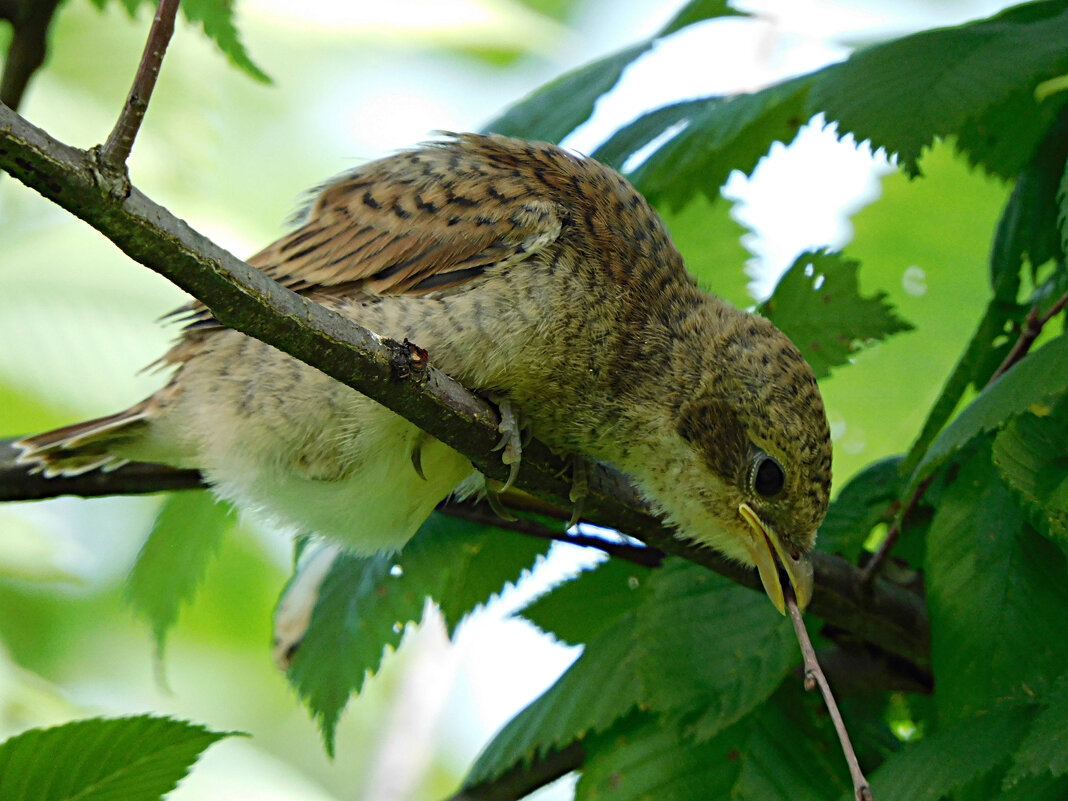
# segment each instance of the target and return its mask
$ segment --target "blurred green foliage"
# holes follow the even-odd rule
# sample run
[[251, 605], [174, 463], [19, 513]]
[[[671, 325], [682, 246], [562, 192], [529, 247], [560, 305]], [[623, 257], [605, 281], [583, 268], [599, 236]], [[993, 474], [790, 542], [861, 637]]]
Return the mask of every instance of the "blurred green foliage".
[[[234, 19], [234, 8], [232, 0], [183, 0], [180, 7], [186, 19], [200, 24], [205, 35], [213, 41], [232, 63], [251, 77], [262, 82], [270, 82], [269, 78], [250, 58], [239, 38]], [[154, 13], [157, 5], [150, 0], [118, 0], [130, 16], [135, 18], [142, 7]], [[104, 11], [110, 0], [90, 0], [98, 8]]]
[[[895, 574], [923, 582], [932, 626], [931, 697], [908, 696], [873, 679], [842, 704], [878, 800], [1061, 798], [1068, 773], [1063, 747], [1068, 651], [1058, 631], [1065, 598], [1066, 443], [1063, 315], [1051, 321], [1030, 355], [987, 388], [1032, 308], [1045, 311], [1068, 285], [1064, 252], [1068, 95], [1047, 89], [1068, 72], [1068, 1], [1043, 0], [971, 23], [877, 44], [844, 61], [751, 93], [676, 101], [649, 98], [649, 111], [618, 129], [594, 154], [622, 170], [660, 209], [698, 281], [738, 304], [750, 305], [739, 227], [719, 191], [733, 170], [753, 172], [774, 143], [789, 144], [811, 118], [893, 155], [901, 171], [883, 178], [881, 198], [852, 217], [854, 239], [841, 254], [804, 254], [764, 305], [829, 377], [820, 382], [835, 435], [835, 496], [820, 546], [857, 561], [925, 478], [932, 487], [903, 527]], [[26, 577], [0, 580], [0, 632], [16, 664], [58, 682], [83, 687], [118, 675], [148, 694], [141, 669], [107, 659], [144, 636], [122, 604], [121, 578], [136, 559], [128, 592], [152, 622], [158, 646], [172, 629], [168, 680], [197, 688], [191, 714], [256, 733], [256, 742], [281, 757], [315, 766], [339, 793], [373, 771], [377, 728], [399, 681], [384, 656], [436, 598], [448, 630], [536, 561], [543, 544], [436, 518], [397, 559], [344, 557], [329, 572], [290, 678], [347, 766], [331, 775], [321, 767], [308, 722], [292, 723], [292, 697], [262, 662], [269, 636], [266, 611], [283, 581], [281, 562], [255, 534], [230, 522], [200, 495], [164, 501], [151, 539], [135, 558], [158, 500], [85, 503], [76, 514], [104, 554], [95, 569], [85, 568], [84, 535], [66, 544], [29, 516], [17, 530], [57, 541], [56, 564], [83, 584], [44, 585]], [[578, 745], [583, 756], [577, 799], [840, 799], [852, 792], [825, 715], [792, 674], [798, 660], [791, 633], [761, 597], [691, 564], [670, 561], [655, 570], [611, 561], [560, 583], [521, 612], [541, 630], [585, 650], [556, 683], [509, 722], [487, 746], [464, 781], [471, 793], [498, 791], [532, 764]], [[129, 365], [151, 361], [166, 335], [144, 335], [143, 311], [165, 312], [177, 293], [142, 271], [109, 266], [110, 249], [78, 245], [54, 212], [6, 194], [0, 274], [0, 309], [25, 346], [0, 352], [0, 401], [10, 434], [43, 428], [135, 399], [143, 384], [123, 378]], [[339, 167], [312, 146], [324, 117], [274, 120], [263, 88], [218, 72], [206, 82], [200, 43], [179, 44], [168, 59], [133, 169], [151, 195], [210, 199], [193, 220], [240, 250], [272, 237], [293, 193]], [[121, 99], [138, 50], [134, 41], [74, 3], [59, 16], [51, 65], [53, 104], [28, 109], [41, 125], [67, 140], [99, 136]], [[691, 0], [654, 36], [576, 69], [525, 96], [485, 128], [559, 140], [582, 124], [635, 60], [682, 27], [732, 13], [725, 3]], [[237, 40], [230, 3], [201, 1], [187, 8], [235, 65], [260, 76]], [[300, 49], [276, 33], [263, 36], [281, 98], [308, 91]], [[453, 51], [511, 66], [524, 48], [470, 41]], [[420, 797], [446, 794], [457, 779], [439, 761]], [[580, 4], [529, 2], [527, 10], [554, 20], [569, 20]], [[357, 55], [340, 46], [337, 67], [382, 56], [371, 42]], [[272, 193], [254, 185], [264, 163], [274, 170]], [[825, 310], [811, 302], [825, 286], [836, 294]], [[823, 362], [812, 343], [838, 343]], [[361, 694], [343, 722], [339, 714], [355, 690]], [[223, 126], [215, 117], [231, 105], [238, 113]]]
[[328, 751], [333, 752], [337, 721], [350, 696], [360, 691], [367, 676], [378, 672], [385, 651], [399, 646], [406, 625], [422, 620], [426, 598], [437, 598], [448, 633], [451, 637], [464, 618], [514, 581], [549, 549], [549, 541], [513, 536], [500, 529], [458, 520], [434, 513], [400, 555], [380, 554], [367, 558], [344, 554], [333, 560], [319, 590], [309, 627], [290, 669], [290, 679], [318, 720]]

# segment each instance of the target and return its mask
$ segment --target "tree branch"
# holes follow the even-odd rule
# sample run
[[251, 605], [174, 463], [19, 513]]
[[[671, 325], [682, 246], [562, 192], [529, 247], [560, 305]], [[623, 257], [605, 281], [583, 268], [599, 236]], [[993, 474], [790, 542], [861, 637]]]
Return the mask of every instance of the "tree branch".
[[1065, 293], [1040, 317], [1037, 304], [1029, 311], [1017, 341], [1009, 353], [991, 377], [986, 386], [990, 386], [1017, 363], [1027, 354], [1047, 323], [1064, 309], [1068, 301], [1068, 293]]
[[[493, 449], [499, 438], [495, 409], [426, 362], [426, 352], [410, 344], [385, 339], [283, 287], [219, 247], [132, 187], [127, 197], [113, 197], [97, 181], [90, 154], [59, 142], [0, 104], [0, 167], [101, 232], [133, 259], [159, 273], [206, 304], [221, 323], [270, 344], [390, 408], [465, 456], [488, 477], [503, 481], [509, 472]], [[840, 629], [915, 664], [923, 672], [929, 663], [929, 633], [923, 598], [910, 591], [879, 579], [869, 588], [862, 585], [859, 571], [838, 557], [815, 554], [816, 591], [810, 609]], [[646, 507], [623, 476], [601, 465], [591, 469], [584, 519], [626, 533], [662, 551], [697, 562], [745, 586], [760, 588], [755, 572], [725, 559], [713, 551], [678, 539]], [[560, 509], [570, 508], [570, 482], [565, 476], [568, 463], [536, 440], [526, 446], [516, 486]], [[145, 475], [132, 466], [96, 477], [93, 487], [56, 484], [55, 494], [89, 488], [95, 495], [108, 480], [133, 482], [138, 491], [150, 491]], [[39, 483], [34, 493], [19, 494], [20, 483], [41, 481], [11, 473], [9, 464], [2, 495], [8, 499], [42, 497]]]
[[541, 757], [534, 758], [529, 765], [519, 764], [498, 778], [482, 784], [465, 787], [445, 801], [513, 801], [529, 794], [535, 790], [581, 767], [585, 757], [585, 749], [580, 742], [575, 742], [562, 749], [553, 751]]
[[59, 0], [5, 0], [0, 6], [0, 18], [6, 19], [12, 24], [13, 32], [0, 82], [0, 102], [14, 109], [18, 108], [31, 78], [44, 62], [47, 54], [47, 32]]
[[144, 494], [204, 487], [199, 471], [174, 468], [162, 465], [142, 463], [129, 463], [113, 471], [94, 470], [77, 476], [61, 476], [47, 478], [40, 474], [31, 474], [25, 466], [16, 464], [17, 449], [12, 445], [17, 438], [0, 439], [0, 502], [38, 500], [67, 495], [72, 495], [87, 498], [116, 495]]
[[[531, 520], [523, 518], [512, 520], [502, 519], [491, 509], [469, 502], [446, 502], [438, 506], [438, 510], [448, 516], [519, 533], [531, 537], [599, 550], [610, 556], [651, 568], [660, 566], [666, 554], [657, 548], [614, 542], [600, 537], [577, 534], [569, 534], [566, 530], [554, 529]], [[562, 509], [558, 518], [566, 514]]]

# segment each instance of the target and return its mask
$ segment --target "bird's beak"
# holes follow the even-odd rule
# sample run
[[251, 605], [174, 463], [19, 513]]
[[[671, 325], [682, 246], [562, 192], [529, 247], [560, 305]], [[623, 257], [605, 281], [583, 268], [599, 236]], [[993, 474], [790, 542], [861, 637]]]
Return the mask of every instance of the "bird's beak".
[[784, 594], [780, 579], [779, 565], [781, 566], [792, 586], [799, 608], [803, 610], [807, 605], [813, 592], [813, 572], [811, 564], [804, 554], [794, 559], [783, 545], [779, 537], [755, 512], [747, 503], [741, 503], [739, 512], [752, 528], [751, 536], [746, 539], [746, 544], [753, 561], [756, 565], [764, 588], [771, 601], [781, 614], [786, 614]]

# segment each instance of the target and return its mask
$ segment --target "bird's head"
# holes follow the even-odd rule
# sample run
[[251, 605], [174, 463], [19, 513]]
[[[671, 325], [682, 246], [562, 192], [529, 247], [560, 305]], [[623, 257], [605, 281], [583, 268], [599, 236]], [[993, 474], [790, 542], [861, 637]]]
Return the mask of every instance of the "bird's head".
[[675, 411], [674, 426], [683, 458], [674, 478], [676, 486], [659, 495], [665, 509], [679, 526], [682, 535], [708, 545], [757, 568], [766, 593], [780, 612], [785, 612], [780, 566], [792, 585], [800, 607], [804, 607], [812, 595], [812, 569], [808, 558], [828, 505], [831, 480], [831, 444], [826, 415], [814, 374], [795, 346], [766, 319], [743, 314], [710, 348], [697, 391], [682, 401]]

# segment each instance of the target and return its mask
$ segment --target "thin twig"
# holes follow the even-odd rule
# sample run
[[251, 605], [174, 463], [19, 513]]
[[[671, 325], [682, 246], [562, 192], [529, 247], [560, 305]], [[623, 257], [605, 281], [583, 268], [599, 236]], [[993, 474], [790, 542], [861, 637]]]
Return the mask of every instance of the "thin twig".
[[113, 175], [124, 174], [125, 166], [149, 103], [167, 47], [174, 30], [179, 0], [160, 0], [142, 55], [140, 63], [126, 101], [117, 121], [108, 138], [98, 152], [98, 163], [103, 173]]
[[6, 3], [0, 10], [0, 17], [6, 18], [11, 22], [13, 31], [0, 80], [0, 101], [12, 109], [18, 108], [31, 79], [44, 62], [47, 52], [47, 33], [59, 0], [24, 0], [20, 3]]
[[[1016, 364], [1024, 358], [1041, 333], [1045, 325], [1068, 305], [1068, 291], [1040, 316], [1036, 305], [1028, 312], [1016, 343], [985, 385], [984, 389], [990, 386]], [[866, 565], [862, 574], [862, 582], [867, 585], [885, 562], [890, 552], [898, 540], [904, 522], [920, 502], [934, 478], [933, 474], [926, 477], [919, 483], [898, 515], [879, 548]]]
[[531, 520], [522, 518], [511, 520], [502, 519], [490, 510], [468, 503], [446, 503], [438, 505], [438, 511], [450, 516], [523, 534], [527, 536], [583, 547], [598, 549], [609, 555], [632, 563], [654, 568], [661, 564], [665, 556], [664, 552], [656, 548], [609, 541], [599, 537], [578, 534], [570, 535], [565, 529], [556, 530]]
[[861, 579], [862, 585], [869, 585], [878, 571], [884, 563], [898, 539], [905, 520], [911, 515], [933, 481], [933, 474], [923, 479], [917, 486], [900, 512], [895, 518], [887, 533], [879, 547], [862, 571]]
[[820, 666], [796, 601], [790, 582], [784, 582], [784, 596], [802, 653], [805, 667], [804, 682], [805, 689], [810, 691], [818, 686], [838, 735], [851, 775], [856, 801], [873, 801], [870, 787], [861, 769], [844, 723], [826, 678]]
[[1068, 291], [1051, 306], [1045, 314], [1039, 317], [1037, 305], [1029, 311], [1019, 337], [1010, 352], [991, 377], [987, 386], [994, 382], [1025, 356], [1048, 322], [1065, 308], [1068, 303]]

